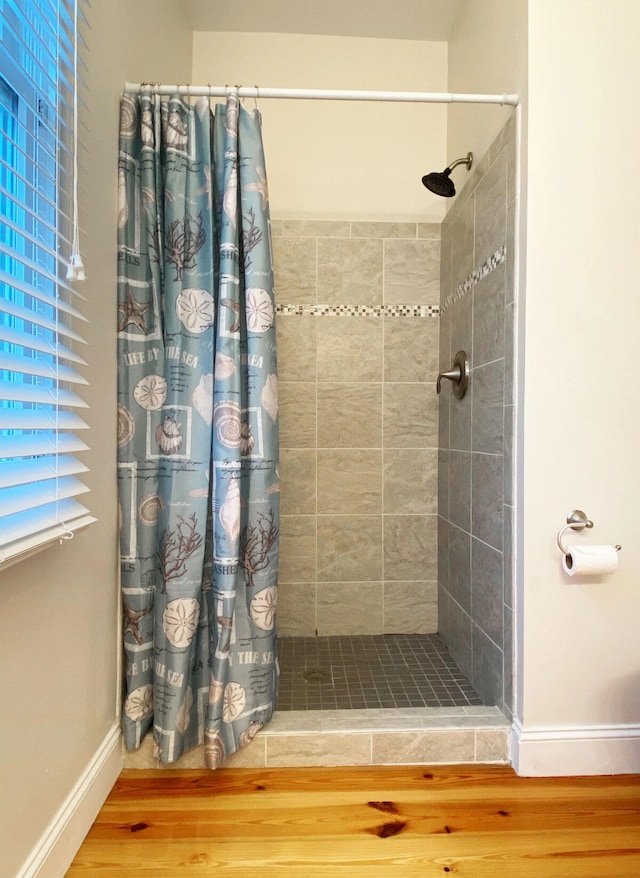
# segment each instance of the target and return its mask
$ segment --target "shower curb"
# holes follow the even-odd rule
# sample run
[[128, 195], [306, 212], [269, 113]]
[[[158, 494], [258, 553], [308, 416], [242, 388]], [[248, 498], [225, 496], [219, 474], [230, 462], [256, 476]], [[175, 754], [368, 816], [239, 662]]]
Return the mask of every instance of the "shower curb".
[[[493, 763], [509, 764], [511, 754], [511, 724], [496, 707], [460, 707], [456, 708], [433, 708], [325, 711], [280, 711], [247, 747], [232, 755], [225, 763], [226, 767], [242, 768], [323, 766]], [[153, 741], [148, 735], [137, 751], [124, 753], [123, 767], [127, 769], [172, 768], [204, 768], [204, 750], [201, 744], [170, 765], [160, 765], [153, 757]]]

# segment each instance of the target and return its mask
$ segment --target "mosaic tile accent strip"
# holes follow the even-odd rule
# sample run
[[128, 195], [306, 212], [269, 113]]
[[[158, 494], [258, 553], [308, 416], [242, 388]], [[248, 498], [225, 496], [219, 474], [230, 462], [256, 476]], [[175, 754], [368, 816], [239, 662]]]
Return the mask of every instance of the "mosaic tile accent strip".
[[287, 315], [356, 317], [363, 316], [390, 317], [438, 317], [440, 313], [440, 307], [436, 305], [387, 305], [373, 306], [357, 305], [353, 306], [341, 305], [332, 306], [328, 305], [284, 304], [276, 304], [276, 313]]
[[394, 635], [311, 637], [281, 637], [278, 642], [280, 673], [277, 711], [298, 710], [336, 710], [431, 707], [465, 707], [483, 703], [454, 662], [439, 635]]
[[440, 310], [440, 314], [444, 314], [449, 307], [465, 295], [478, 283], [492, 271], [504, 262], [506, 257], [506, 246], [504, 244], [489, 257], [460, 284], [457, 287], [455, 291], [447, 296]]

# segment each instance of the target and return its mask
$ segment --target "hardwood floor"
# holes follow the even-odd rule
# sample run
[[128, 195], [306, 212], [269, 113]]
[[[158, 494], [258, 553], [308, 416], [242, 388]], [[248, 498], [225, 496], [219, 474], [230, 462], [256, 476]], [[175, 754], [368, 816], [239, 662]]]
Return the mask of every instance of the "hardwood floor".
[[387, 876], [391, 873], [407, 878], [452, 875], [467, 878], [639, 878], [640, 874], [640, 775], [573, 778], [518, 778], [509, 766], [459, 766], [407, 767], [233, 769], [214, 772], [166, 770], [124, 771], [106, 802], [68, 872], [69, 878], [88, 876], [152, 876], [158, 878], [189, 876], [251, 876], [255, 878], [310, 878], [326, 876]]

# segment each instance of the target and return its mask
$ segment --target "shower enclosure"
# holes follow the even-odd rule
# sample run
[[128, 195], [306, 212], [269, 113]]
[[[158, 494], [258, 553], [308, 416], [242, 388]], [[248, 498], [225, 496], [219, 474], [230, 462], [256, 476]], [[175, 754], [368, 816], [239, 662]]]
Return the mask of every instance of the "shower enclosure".
[[[459, 181], [460, 191], [443, 224], [368, 222], [276, 221], [272, 223], [278, 308], [282, 504], [279, 610], [281, 672], [279, 709], [493, 705], [511, 715], [511, 456], [513, 413], [513, 238], [516, 138], [515, 115], [468, 177]], [[437, 372], [448, 369], [459, 349], [468, 351], [471, 369], [469, 392], [457, 400], [448, 381], [436, 397]]]
[[[443, 223], [273, 220], [281, 423], [281, 545], [278, 608], [280, 692], [276, 714], [249, 746], [235, 753], [227, 764], [239, 767], [507, 761], [509, 754], [512, 689], [512, 558], [513, 332], [515, 303], [516, 119], [514, 115], [463, 181]], [[455, 398], [449, 381], [436, 396], [436, 375], [449, 368], [459, 349], [467, 350], [471, 367], [469, 389], [462, 401]], [[125, 755], [125, 767], [155, 767], [149, 736], [139, 751]], [[204, 755], [197, 747], [175, 765], [200, 768]]]

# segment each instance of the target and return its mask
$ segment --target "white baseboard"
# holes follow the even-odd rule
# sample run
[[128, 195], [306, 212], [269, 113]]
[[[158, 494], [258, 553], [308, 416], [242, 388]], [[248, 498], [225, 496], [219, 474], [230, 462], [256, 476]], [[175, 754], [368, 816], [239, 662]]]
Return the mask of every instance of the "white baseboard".
[[121, 730], [119, 725], [114, 725], [105, 737], [99, 748], [65, 801], [43, 834], [18, 874], [15, 878], [59, 878], [64, 875], [83, 841], [103, 803], [120, 773], [122, 764], [121, 741]]
[[517, 774], [524, 776], [549, 776], [609, 775], [640, 772], [640, 724], [550, 727], [523, 727], [517, 719], [513, 724], [512, 747], [512, 762]]

